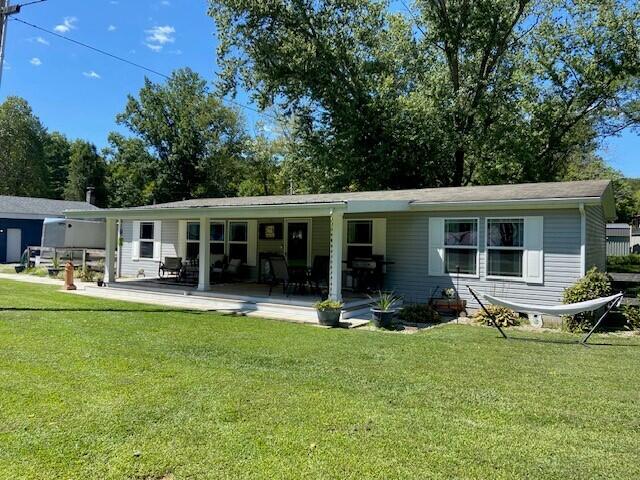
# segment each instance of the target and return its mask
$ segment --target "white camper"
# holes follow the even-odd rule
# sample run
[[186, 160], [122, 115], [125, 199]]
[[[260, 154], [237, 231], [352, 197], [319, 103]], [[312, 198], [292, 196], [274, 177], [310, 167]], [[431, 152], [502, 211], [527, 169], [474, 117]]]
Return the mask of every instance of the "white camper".
[[45, 218], [43, 225], [41, 247], [60, 248], [101, 249], [105, 248], [106, 229], [104, 221], [76, 220], [72, 219], [50, 218]]

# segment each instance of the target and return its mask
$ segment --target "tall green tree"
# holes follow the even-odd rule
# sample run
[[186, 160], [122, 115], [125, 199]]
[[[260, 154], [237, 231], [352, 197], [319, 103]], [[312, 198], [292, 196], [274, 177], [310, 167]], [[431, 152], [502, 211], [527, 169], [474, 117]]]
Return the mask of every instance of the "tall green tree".
[[261, 133], [247, 143], [245, 158], [245, 171], [243, 175], [243, 180], [239, 183], [238, 195], [245, 196], [277, 195], [287, 193], [286, 181], [282, 174], [282, 164], [286, 151], [286, 142], [281, 138], [270, 139]]
[[68, 172], [69, 160], [71, 152], [71, 145], [66, 136], [58, 132], [53, 132], [44, 136], [44, 152], [50, 195], [52, 198], [63, 199], [68, 176]]
[[107, 162], [107, 183], [109, 195], [108, 202], [109, 207], [119, 208], [145, 205], [153, 203], [155, 196], [158, 161], [148, 151], [143, 140], [136, 138], [128, 138], [116, 133], [110, 133], [109, 138], [109, 146], [104, 150], [103, 154]]
[[630, 222], [633, 217], [640, 213], [640, 200], [635, 194], [630, 181], [623, 176], [622, 173], [606, 164], [602, 158], [593, 154], [582, 154], [569, 159], [563, 179], [568, 181], [605, 179], [612, 180], [616, 204], [617, 221], [624, 222]]
[[47, 184], [47, 170], [45, 162], [44, 147], [45, 130], [39, 119], [34, 115], [30, 106], [24, 99], [17, 97], [8, 97], [0, 106], [0, 194], [5, 195], [46, 197], [49, 192]]
[[147, 78], [137, 97], [129, 96], [125, 111], [117, 116], [117, 121], [131, 130], [157, 159], [154, 192], [155, 199], [161, 202], [196, 197], [234, 195], [237, 191], [245, 137], [240, 116], [237, 111], [224, 106], [219, 98], [211, 93], [205, 81], [196, 73], [188, 69], [175, 71], [165, 84], [155, 84]]
[[76, 140], [71, 144], [68, 171], [68, 177], [64, 192], [64, 199], [69, 200], [84, 201], [86, 197], [86, 192], [88, 187], [93, 187], [95, 190], [96, 205], [105, 207], [106, 203], [107, 192], [105, 183], [106, 177], [106, 165], [105, 161], [98, 153], [94, 144], [81, 140]]
[[639, 122], [637, 95], [640, 52], [638, 3], [617, 0], [415, 0], [410, 14], [399, 13], [386, 3], [373, 0], [210, 0], [210, 13], [217, 25], [220, 39], [218, 54], [223, 70], [219, 89], [230, 95], [240, 86], [250, 91], [261, 107], [275, 105], [293, 118], [300, 149], [295, 158], [315, 164], [306, 169], [320, 171], [327, 189], [387, 188], [549, 180], [562, 177], [567, 159], [602, 137]]

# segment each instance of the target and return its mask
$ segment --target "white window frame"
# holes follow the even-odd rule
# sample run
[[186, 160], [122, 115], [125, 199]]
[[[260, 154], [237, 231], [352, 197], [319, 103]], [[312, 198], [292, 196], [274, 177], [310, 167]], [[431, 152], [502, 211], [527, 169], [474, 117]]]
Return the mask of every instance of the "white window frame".
[[[152, 221], [140, 221], [138, 226], [139, 230], [138, 233], [139, 251], [138, 258], [141, 260], [154, 260], [156, 257], [155, 253], [156, 249], [155, 244], [157, 232], [156, 231], [156, 222]], [[152, 247], [152, 253], [150, 257], [141, 255], [142, 250], [141, 245], [144, 243], [150, 243]], [[147, 225], [150, 224], [153, 230], [151, 238], [142, 237], [143, 225]]]
[[[247, 265], [250, 260], [249, 253], [249, 240], [250, 236], [249, 221], [247, 220], [228, 220], [227, 222], [225, 235], [226, 245], [225, 251], [227, 256], [229, 260], [231, 260], [230, 251], [230, 246], [233, 244], [238, 244], [245, 245], [247, 250]], [[231, 223], [241, 223], [245, 224], [246, 228], [246, 241], [235, 241], [231, 240]]]
[[[489, 280], [498, 280], [522, 282], [526, 282], [526, 256], [527, 252], [525, 246], [527, 222], [525, 216], [494, 216], [490, 217], [485, 217], [485, 270], [486, 273], [485, 278]], [[488, 225], [490, 220], [522, 220], [523, 224], [523, 243], [522, 247], [489, 246], [489, 234]], [[522, 275], [518, 277], [514, 276], [490, 275], [489, 272], [489, 250], [503, 250], [522, 251]]]
[[[350, 218], [345, 220], [345, 233], [344, 231], [346, 245], [345, 250], [345, 256], [344, 260], [347, 260], [349, 246], [362, 247], [371, 247], [372, 255], [375, 254], [374, 249], [375, 251], [374, 242], [375, 244], [374, 225], [374, 218]], [[371, 229], [371, 243], [349, 243], [349, 222], [369, 222]]]
[[187, 260], [186, 256], [188, 253], [188, 245], [194, 243], [199, 245], [199, 235], [197, 240], [190, 240], [189, 237], [189, 224], [195, 224], [200, 225], [200, 221], [191, 220], [187, 220], [186, 222], [185, 237], [185, 261]]
[[[480, 232], [480, 217], [443, 217], [443, 269], [444, 273], [441, 275], [456, 278], [480, 278], [480, 241], [481, 237]], [[446, 225], [447, 221], [475, 221], [477, 226], [477, 235], [475, 247], [467, 245], [458, 245], [456, 246], [446, 245]], [[446, 249], [460, 249], [464, 250], [473, 249], [474, 247], [476, 251], [476, 274], [448, 272], [446, 270]]]
[[[209, 225], [209, 248], [211, 252], [211, 244], [223, 244], [223, 255], [227, 255], [227, 223], [223, 220], [210, 220]], [[211, 240], [211, 226], [215, 224], [222, 225], [223, 227], [223, 240], [221, 241], [215, 240]], [[210, 254], [213, 255], [215, 254]]]

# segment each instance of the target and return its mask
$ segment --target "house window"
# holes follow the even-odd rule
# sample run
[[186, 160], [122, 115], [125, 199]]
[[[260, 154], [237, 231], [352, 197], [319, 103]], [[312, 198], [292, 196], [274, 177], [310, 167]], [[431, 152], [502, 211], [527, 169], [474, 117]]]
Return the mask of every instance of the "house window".
[[505, 219], [487, 219], [487, 276], [522, 278], [524, 270], [523, 266], [524, 250], [524, 219]]
[[199, 222], [187, 222], [187, 226], [186, 253], [187, 261], [196, 261], [199, 257], [199, 248], [200, 226]]
[[225, 251], [225, 222], [212, 222], [210, 225], [210, 251], [211, 255], [224, 255]]
[[347, 260], [350, 261], [356, 258], [371, 258], [373, 254], [373, 224], [372, 220], [355, 220], [347, 222]]
[[140, 222], [139, 243], [139, 258], [154, 259], [154, 222]]
[[444, 224], [444, 271], [448, 274], [458, 274], [477, 275], [478, 241], [478, 219], [445, 219]]
[[247, 222], [229, 222], [229, 251], [228, 255], [230, 260], [235, 259], [241, 259], [243, 263], [247, 263], [248, 249], [248, 226]]

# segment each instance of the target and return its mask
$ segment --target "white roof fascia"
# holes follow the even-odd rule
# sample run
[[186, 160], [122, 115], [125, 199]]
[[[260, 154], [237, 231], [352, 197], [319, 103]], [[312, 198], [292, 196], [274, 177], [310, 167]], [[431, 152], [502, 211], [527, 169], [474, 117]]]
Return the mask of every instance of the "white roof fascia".
[[366, 213], [389, 212], [393, 212], [408, 211], [409, 209], [410, 202], [406, 200], [349, 200], [346, 213]]
[[263, 218], [304, 216], [308, 217], [319, 216], [329, 216], [332, 210], [346, 210], [345, 202], [330, 202], [325, 203], [299, 204], [264, 205], [225, 206], [169, 208], [147, 208], [113, 209], [94, 211], [76, 211], [70, 210], [65, 212], [66, 218], [106, 218], [129, 219], [185, 219], [207, 217], [219, 219], [236, 218]]
[[579, 198], [557, 198], [543, 199], [493, 200], [472, 201], [450, 202], [411, 202], [409, 206], [411, 211], [443, 211], [466, 210], [519, 209], [533, 208], [540, 209], [548, 209], [577, 208], [581, 203], [585, 205], [601, 205], [601, 197], [581, 197]]

